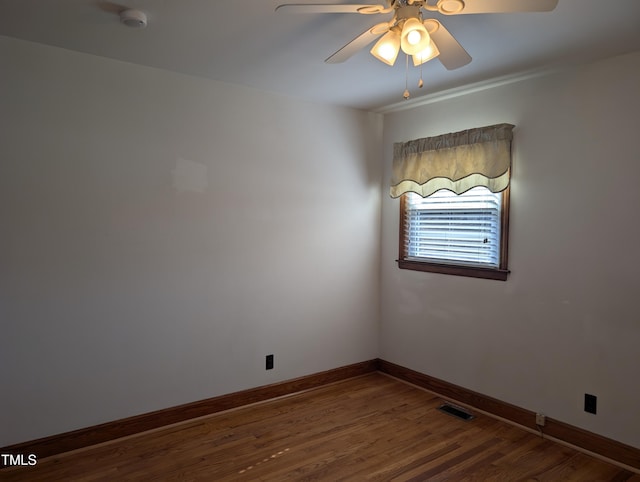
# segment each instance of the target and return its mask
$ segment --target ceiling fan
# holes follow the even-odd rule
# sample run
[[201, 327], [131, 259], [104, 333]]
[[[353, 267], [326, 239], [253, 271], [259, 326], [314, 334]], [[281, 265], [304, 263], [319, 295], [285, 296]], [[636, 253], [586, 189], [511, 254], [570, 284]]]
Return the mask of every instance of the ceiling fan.
[[[427, 0], [385, 0], [387, 5], [339, 4], [284, 4], [277, 7], [275, 11], [289, 13], [327, 13], [392, 14], [391, 20], [376, 24], [362, 33], [326, 59], [326, 63], [342, 63], [381, 36], [370, 52], [377, 59], [389, 65], [393, 66], [400, 51], [406, 54], [411, 57], [415, 67], [437, 57], [446, 69], [451, 70], [459, 68], [471, 62], [471, 57], [446, 28], [436, 18], [424, 18], [430, 13], [438, 13], [446, 15], [552, 11], [556, 6], [559, 0], [438, 0], [434, 2]], [[408, 90], [405, 90], [405, 100], [409, 95]], [[422, 88], [422, 78], [419, 84]]]

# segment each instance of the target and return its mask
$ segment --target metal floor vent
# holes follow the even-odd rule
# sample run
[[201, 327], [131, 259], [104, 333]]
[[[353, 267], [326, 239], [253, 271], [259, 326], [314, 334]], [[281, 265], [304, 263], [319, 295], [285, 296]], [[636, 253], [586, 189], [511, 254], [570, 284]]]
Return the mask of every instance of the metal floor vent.
[[464, 409], [460, 407], [447, 403], [445, 403], [439, 407], [439, 411], [440, 410], [446, 413], [462, 420], [467, 421], [471, 420], [475, 417]]

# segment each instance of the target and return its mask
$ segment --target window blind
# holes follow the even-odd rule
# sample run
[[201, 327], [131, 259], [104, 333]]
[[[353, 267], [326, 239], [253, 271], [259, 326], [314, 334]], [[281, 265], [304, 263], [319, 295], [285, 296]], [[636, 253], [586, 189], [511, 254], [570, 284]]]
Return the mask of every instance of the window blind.
[[404, 234], [406, 259], [461, 264], [497, 268], [500, 262], [501, 193], [493, 193], [485, 187], [479, 186], [459, 195], [446, 190], [439, 191], [426, 198], [412, 192], [406, 193]]

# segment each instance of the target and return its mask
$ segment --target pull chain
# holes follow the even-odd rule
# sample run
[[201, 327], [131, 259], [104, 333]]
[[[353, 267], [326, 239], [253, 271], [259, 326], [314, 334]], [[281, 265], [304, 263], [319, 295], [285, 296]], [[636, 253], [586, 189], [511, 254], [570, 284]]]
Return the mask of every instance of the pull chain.
[[406, 57], [405, 72], [405, 90], [403, 94], [403, 99], [408, 100], [410, 96], [410, 94], [408, 88], [408, 73], [409, 57], [407, 53]]

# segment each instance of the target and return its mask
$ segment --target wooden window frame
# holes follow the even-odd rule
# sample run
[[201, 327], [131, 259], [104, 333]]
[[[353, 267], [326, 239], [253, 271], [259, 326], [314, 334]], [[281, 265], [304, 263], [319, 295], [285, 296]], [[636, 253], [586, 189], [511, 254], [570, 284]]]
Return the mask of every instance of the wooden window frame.
[[500, 246], [500, 260], [498, 268], [474, 266], [444, 262], [420, 261], [413, 259], [407, 259], [405, 248], [405, 231], [406, 193], [400, 197], [399, 247], [399, 258], [396, 260], [400, 269], [404, 269], [453, 275], [506, 281], [509, 273], [508, 267], [509, 210], [510, 212], [510, 189], [508, 186], [502, 193]]

